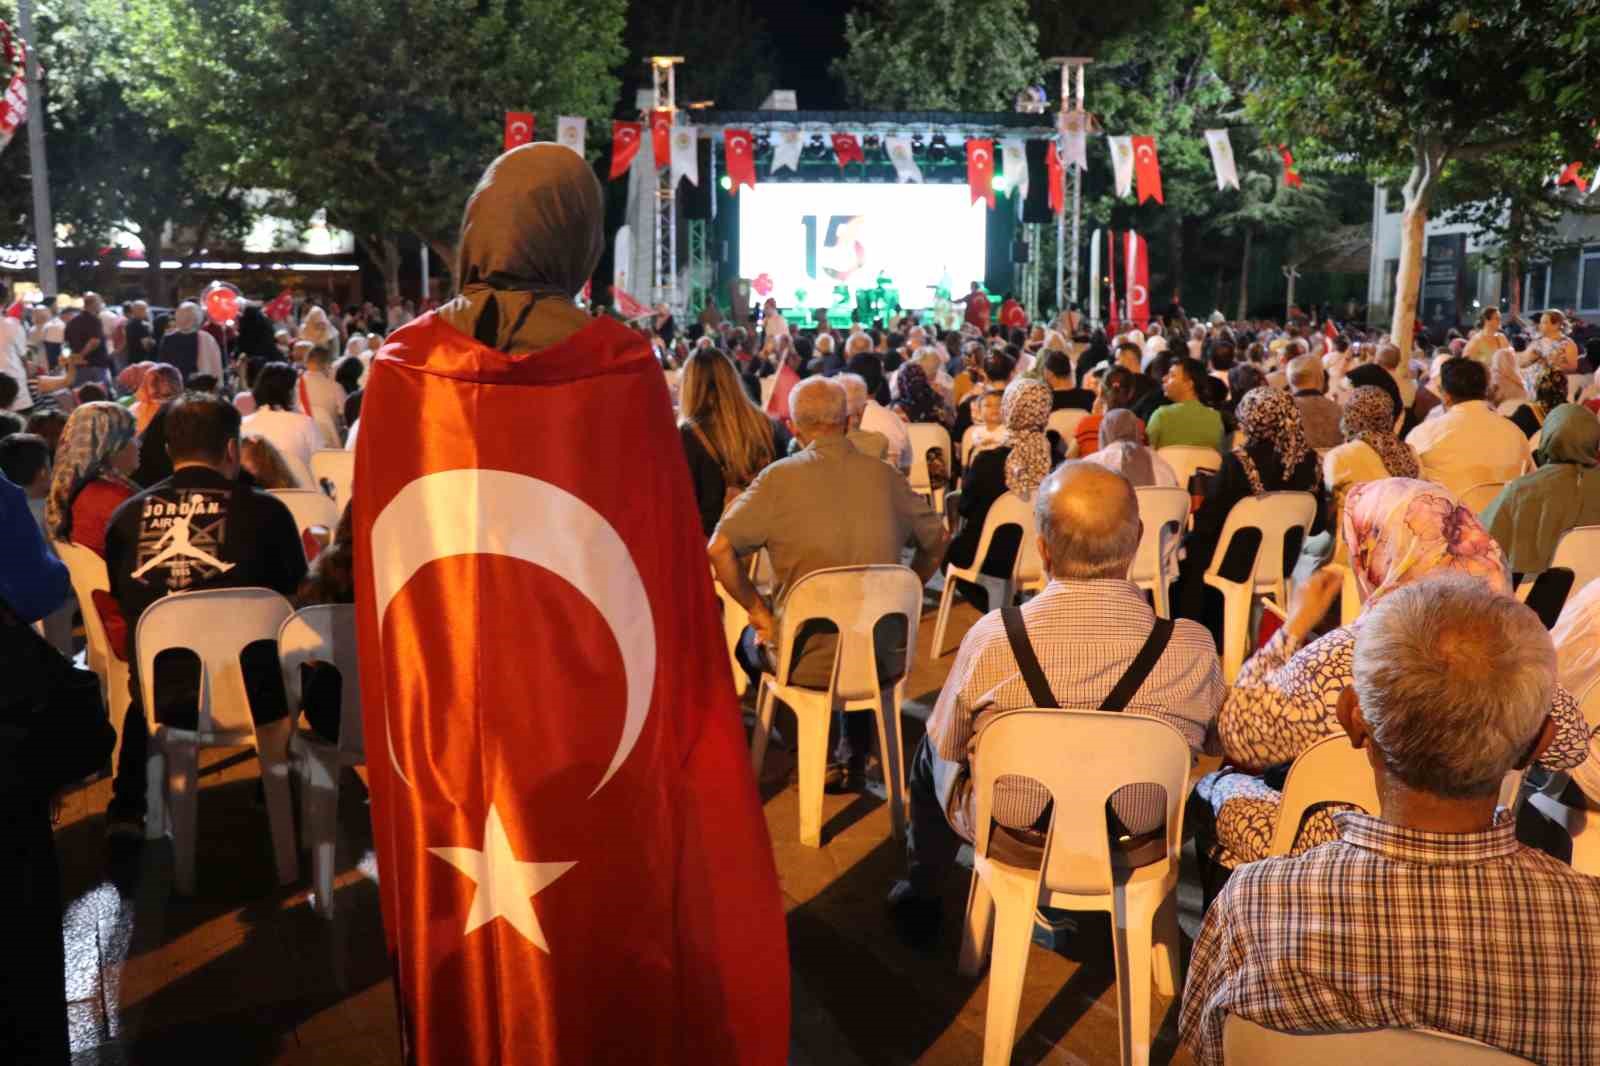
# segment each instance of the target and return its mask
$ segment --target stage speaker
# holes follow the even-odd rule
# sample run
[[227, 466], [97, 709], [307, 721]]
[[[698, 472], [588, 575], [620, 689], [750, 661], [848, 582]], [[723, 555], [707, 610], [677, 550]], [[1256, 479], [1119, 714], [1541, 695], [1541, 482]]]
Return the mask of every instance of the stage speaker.
[[1048, 175], [1047, 156], [1049, 141], [1040, 139], [1031, 139], [1025, 144], [1029, 178], [1028, 194], [1024, 201], [1022, 222], [1029, 224], [1050, 223], [1056, 220], [1050, 208], [1048, 194]]
[[1018, 239], [1013, 242], [1011, 260], [1014, 264], [1026, 264], [1031, 262], [1031, 247], [1026, 240]]

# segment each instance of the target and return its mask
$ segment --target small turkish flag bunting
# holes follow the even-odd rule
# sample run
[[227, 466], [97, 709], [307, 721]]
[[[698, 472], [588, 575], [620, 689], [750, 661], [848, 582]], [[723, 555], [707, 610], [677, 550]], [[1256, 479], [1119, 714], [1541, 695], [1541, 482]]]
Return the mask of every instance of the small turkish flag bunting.
[[510, 111], [505, 113], [504, 137], [504, 150], [510, 150], [533, 141], [534, 114], [530, 112]]
[[1164, 203], [1159, 164], [1154, 138], [1150, 136], [1134, 136], [1131, 141], [1134, 157], [1135, 173], [1139, 204], [1153, 198], [1158, 203]]
[[1301, 176], [1294, 170], [1294, 160], [1291, 152], [1287, 145], [1278, 145], [1283, 165], [1283, 180], [1286, 186], [1292, 188], [1300, 188], [1303, 183]]
[[611, 167], [609, 173], [610, 179], [614, 180], [627, 172], [638, 152], [643, 124], [636, 122], [613, 121], [613, 143]]
[[859, 139], [854, 134], [846, 133], [833, 133], [832, 142], [838, 163], [841, 168], [846, 165], [853, 162], [864, 164], [864, 156]]
[[654, 164], [657, 171], [669, 165], [671, 160], [671, 139], [673, 114], [671, 110], [659, 109], [650, 111], [650, 123]]
[[972, 202], [984, 199], [991, 210], [996, 206], [992, 183], [994, 168], [994, 147], [992, 139], [971, 139], [966, 142], [968, 169], [968, 182]]
[[752, 136], [749, 130], [729, 128], [724, 131], [726, 165], [731, 184], [731, 193], [736, 196], [740, 185], [746, 185], [753, 188], [757, 185], [753, 158], [753, 145]]

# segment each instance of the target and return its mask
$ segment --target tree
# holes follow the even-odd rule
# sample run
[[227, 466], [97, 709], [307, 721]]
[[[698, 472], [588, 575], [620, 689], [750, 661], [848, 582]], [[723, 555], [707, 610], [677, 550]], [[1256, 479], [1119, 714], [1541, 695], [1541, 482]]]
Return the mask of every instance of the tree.
[[880, 110], [1010, 111], [1018, 91], [1039, 81], [1043, 67], [1037, 53], [1038, 34], [1024, 0], [878, 0], [875, 9], [848, 13], [845, 20], [846, 53], [830, 69], [845, 85], [847, 99], [853, 107]]
[[676, 74], [679, 105], [696, 100], [712, 100], [722, 109], [756, 109], [774, 86], [774, 73], [778, 66], [778, 53], [766, 25], [748, 0], [678, 0], [672, 4], [655, 0], [635, 0], [629, 11], [626, 40], [631, 61], [624, 82], [623, 108], [631, 107], [634, 96], [630, 86], [651, 87], [645, 62], [651, 55], [682, 55], [685, 61]]
[[1586, 0], [1533, 0], [1517, 4], [1487, 5], [1473, 0], [1395, 0], [1355, 5], [1336, 0], [1213, 0], [1196, 10], [1197, 24], [1210, 25], [1214, 48], [1228, 72], [1250, 86], [1247, 102], [1250, 115], [1274, 137], [1294, 144], [1297, 156], [1318, 150], [1373, 166], [1406, 167], [1401, 257], [1391, 331], [1396, 343], [1409, 352], [1419, 293], [1425, 226], [1434, 195], [1448, 163], [1492, 157], [1534, 137], [1552, 136], [1576, 159], [1593, 137], [1588, 127], [1600, 73], [1591, 60], [1600, 41], [1600, 11]]
[[1030, 15], [1038, 28], [1041, 51], [1047, 56], [1096, 56], [1110, 43], [1121, 37], [1134, 36], [1167, 19], [1172, 7], [1170, 0], [1123, 0], [1115, 4], [1075, 5], [1053, 0], [1029, 0]]
[[[1303, 177], [1300, 187], [1292, 187], [1283, 180], [1281, 158], [1271, 147], [1260, 145], [1235, 155], [1240, 183], [1239, 191], [1225, 193], [1227, 209], [1210, 221], [1210, 229], [1243, 236], [1243, 245], [1237, 318], [1243, 320], [1249, 316], [1249, 277], [1253, 245], [1256, 238], [1282, 231], [1296, 232], [1303, 228], [1316, 228], [1331, 221], [1326, 188], [1314, 178]], [[1304, 253], [1297, 258], [1292, 255], [1289, 262], [1291, 284], [1286, 302], [1293, 304], [1293, 269], [1306, 258]]]

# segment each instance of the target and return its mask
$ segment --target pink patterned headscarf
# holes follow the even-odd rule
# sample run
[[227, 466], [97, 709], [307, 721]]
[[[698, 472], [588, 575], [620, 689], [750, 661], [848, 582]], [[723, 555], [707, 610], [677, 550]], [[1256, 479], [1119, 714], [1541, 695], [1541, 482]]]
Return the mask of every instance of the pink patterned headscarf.
[[1437, 572], [1450, 571], [1479, 577], [1500, 593], [1510, 594], [1511, 586], [1503, 550], [1468, 508], [1461, 506], [1450, 492], [1437, 484], [1414, 479], [1391, 478], [1354, 485], [1347, 493], [1343, 513], [1343, 532], [1364, 605], [1369, 605], [1395, 589]]

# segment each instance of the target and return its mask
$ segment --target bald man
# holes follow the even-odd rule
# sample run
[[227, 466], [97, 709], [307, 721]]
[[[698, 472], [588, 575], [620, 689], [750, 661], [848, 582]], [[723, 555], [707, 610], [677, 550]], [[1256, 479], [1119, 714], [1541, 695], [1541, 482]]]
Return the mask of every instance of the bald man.
[[[1195, 753], [1216, 749], [1214, 724], [1224, 693], [1220, 664], [1210, 634], [1196, 622], [1158, 620], [1141, 590], [1126, 579], [1143, 533], [1134, 489], [1122, 475], [1093, 463], [1069, 461], [1044, 480], [1035, 498], [1038, 548], [1052, 580], [1023, 608], [989, 612], [967, 633], [910, 767], [911, 826], [907, 841], [909, 877], [893, 886], [888, 903], [898, 932], [909, 944], [926, 946], [936, 937], [942, 916], [941, 891], [961, 843], [975, 840], [975, 797], [971, 790], [969, 758], [978, 732], [990, 713], [1039, 706], [1149, 714], [1177, 728]], [[1107, 824], [1113, 843], [1134, 865], [1164, 853], [1164, 802], [1160, 788], [1140, 784], [1113, 794]], [[1049, 795], [1037, 782], [1010, 777], [996, 789], [993, 807], [1002, 846], [1039, 847], [1049, 819]], [[1034, 682], [1027, 680], [1021, 663], [1037, 661]], [[1153, 656], [1146, 670], [1137, 665], [1147, 647]]]

